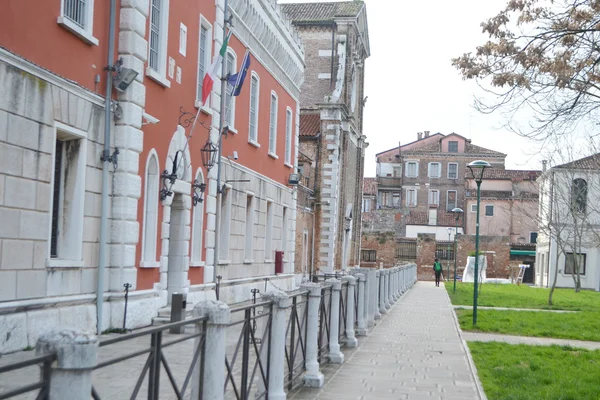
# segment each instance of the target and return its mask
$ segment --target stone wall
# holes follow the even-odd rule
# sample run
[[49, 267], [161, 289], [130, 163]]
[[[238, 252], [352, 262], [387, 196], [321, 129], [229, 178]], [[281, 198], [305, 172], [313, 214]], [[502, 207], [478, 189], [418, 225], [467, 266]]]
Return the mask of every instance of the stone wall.
[[434, 280], [434, 276], [432, 268], [435, 258], [436, 245], [437, 245], [434, 234], [419, 234], [417, 238], [417, 257], [416, 261], [417, 267], [417, 274], [418, 280]]
[[394, 266], [395, 262], [394, 258], [395, 254], [395, 239], [393, 235], [389, 233], [369, 232], [364, 232], [363, 230], [361, 244], [361, 251], [376, 250], [376, 262], [364, 262], [361, 257], [360, 267], [375, 267], [379, 268], [383, 263], [383, 267], [388, 268]]

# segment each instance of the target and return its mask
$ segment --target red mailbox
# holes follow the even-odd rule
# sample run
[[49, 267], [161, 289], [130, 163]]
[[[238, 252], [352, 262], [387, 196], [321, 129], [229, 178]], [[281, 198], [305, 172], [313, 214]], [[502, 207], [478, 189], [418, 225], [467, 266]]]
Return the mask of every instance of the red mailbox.
[[282, 274], [283, 272], [283, 264], [284, 252], [282, 251], [276, 251], [275, 254], [275, 274]]

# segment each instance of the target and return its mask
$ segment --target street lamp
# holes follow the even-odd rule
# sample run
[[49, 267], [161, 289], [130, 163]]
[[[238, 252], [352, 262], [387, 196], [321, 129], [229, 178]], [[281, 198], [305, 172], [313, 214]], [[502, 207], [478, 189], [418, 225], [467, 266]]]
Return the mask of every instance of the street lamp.
[[478, 285], [478, 277], [479, 273], [478, 269], [479, 251], [479, 227], [480, 205], [480, 188], [484, 173], [485, 168], [492, 167], [488, 162], [481, 160], [476, 160], [467, 165], [471, 173], [471, 174], [477, 185], [477, 205], [476, 228], [475, 253], [474, 280], [473, 316], [473, 325], [476, 325], [477, 319], [477, 307]]
[[457, 292], [456, 291], [456, 280], [457, 258], [457, 232], [459, 216], [464, 211], [460, 208], [455, 208], [451, 210], [455, 215], [455, 226], [454, 247], [454, 278], [453, 293]]
[[446, 281], [450, 282], [449, 281], [449, 273], [450, 259], [449, 254], [450, 256], [450, 246], [451, 236], [453, 229], [454, 228], [449, 227], [447, 228], [448, 236], [448, 244], [447, 263], [447, 270]]

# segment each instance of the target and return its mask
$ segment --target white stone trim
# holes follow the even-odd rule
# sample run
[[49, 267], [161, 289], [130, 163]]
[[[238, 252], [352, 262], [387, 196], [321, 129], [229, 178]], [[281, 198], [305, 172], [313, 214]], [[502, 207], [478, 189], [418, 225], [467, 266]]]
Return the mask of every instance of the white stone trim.
[[[236, 113], [235, 115], [236, 105], [236, 96], [231, 96], [229, 107], [229, 120], [224, 122], [227, 127], [228, 125], [228, 129], [233, 132], [233, 131], [237, 132], [235, 129], [235, 119]], [[237, 66], [237, 55], [232, 48], [228, 47], [227, 49], [225, 58], [223, 62], [227, 63], [227, 56], [230, 55], [233, 57], [233, 66], [232, 70], [227, 73], [234, 74], [238, 71]], [[226, 90], [229, 90], [229, 86], [226, 84]]]
[[[205, 201], [199, 203], [194, 207], [191, 230], [192, 230], [190, 251], [190, 267], [200, 267], [205, 265], [205, 262], [202, 258], [202, 251], [204, 247], [204, 216], [205, 212], [204, 209]], [[200, 183], [206, 183], [204, 177], [202, 169], [198, 168], [195, 175], [195, 179]], [[197, 250], [201, 254], [196, 254]]]
[[327, 79], [331, 79], [331, 73], [318, 73], [318, 79], [323, 80]]
[[201, 14], [199, 15], [198, 44], [198, 56], [196, 68], [197, 79], [196, 86], [196, 99], [195, 104], [198, 109], [200, 106], [202, 111], [206, 110], [210, 110], [210, 100], [212, 96], [212, 93], [209, 95], [207, 103], [208, 103], [208, 107], [205, 105], [201, 105], [201, 93], [198, 93], [198, 88], [200, 84], [203, 80], [205, 76], [201, 76], [199, 69], [200, 57], [200, 43], [201, 27], [204, 27], [207, 31], [206, 35], [207, 37], [207, 47], [205, 50], [205, 57], [204, 64], [206, 68], [205, 72], [204, 70], [205, 75], [210, 67], [211, 61], [212, 48], [213, 38], [213, 27], [207, 19]]
[[94, 0], [88, 0], [85, 4], [85, 26], [82, 28], [65, 16], [64, 5], [65, 0], [60, 0], [61, 6], [60, 15], [57, 19], [57, 23], [67, 30], [74, 34], [84, 41], [85, 43], [93, 45], [98, 45], [99, 43], [98, 39], [93, 36], [94, 5]]
[[[270, 115], [269, 118], [269, 130], [268, 155], [276, 157], [277, 150], [278, 113], [278, 109], [279, 103], [277, 93], [273, 90], [271, 90], [269, 108]], [[274, 107], [275, 109], [273, 114], [273, 99], [274, 101]]]
[[[258, 145], [258, 134], [260, 130], [258, 125], [260, 121], [259, 115], [260, 97], [260, 78], [258, 74], [252, 69], [250, 76], [250, 88], [249, 111], [249, 117], [248, 140], [249, 143]], [[252, 89], [254, 78], [256, 81], [256, 106], [254, 111], [255, 117], [255, 121], [252, 120]], [[255, 132], [252, 131], [252, 125], [254, 122], [254, 126]]]
[[66, 91], [82, 99], [104, 108], [104, 98], [73, 82], [58, 76], [48, 70], [43, 69], [14, 53], [0, 47], [0, 60], [19, 69]]
[[294, 115], [291, 108], [288, 106], [286, 109], [286, 124], [285, 141], [284, 160], [284, 164], [292, 168], [291, 162], [292, 164], [292, 151], [293, 145], [292, 141], [293, 133]]
[[[150, 47], [151, 21], [148, 25], [148, 54], [147, 58], [148, 62], [148, 67], [146, 70], [146, 75], [166, 87], [170, 87], [170, 82], [166, 79], [167, 69], [168, 39], [169, 21], [169, 12], [170, 0], [161, 0], [160, 19], [159, 45], [158, 62], [158, 68], [155, 69], [150, 67]], [[150, 4], [149, 21], [152, 20], [152, 7]]]
[[180, 26], [179, 47], [179, 52], [182, 56], [186, 57], [187, 47], [187, 26], [181, 22], [180, 21]]
[[[160, 177], [160, 165], [158, 155], [154, 148], [149, 151], [146, 161], [144, 172], [145, 176], [144, 183], [144, 205], [142, 219], [142, 226], [141, 261], [139, 266], [148, 267], [155, 266], [160, 263], [156, 259], [156, 249], [158, 237], [158, 221], [159, 203]], [[150, 164], [153, 159], [156, 164], [154, 188], [150, 188], [154, 193], [149, 193], [150, 173]], [[155, 254], [149, 259], [147, 252]], [[148, 210], [151, 205], [154, 210]], [[152, 237], [146, 237], [150, 233]], [[147, 214], [151, 211], [151, 216]]]

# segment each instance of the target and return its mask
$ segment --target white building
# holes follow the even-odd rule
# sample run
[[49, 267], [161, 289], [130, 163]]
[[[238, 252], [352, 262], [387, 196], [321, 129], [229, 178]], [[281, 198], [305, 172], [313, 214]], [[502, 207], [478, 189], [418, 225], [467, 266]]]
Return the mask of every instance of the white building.
[[[599, 249], [600, 227], [600, 170], [600, 153], [592, 156], [554, 167], [546, 171], [538, 178], [540, 195], [540, 215], [537, 244], [537, 264], [535, 280], [537, 286], [551, 287], [556, 273], [556, 287], [574, 288], [573, 273], [578, 263], [582, 289], [600, 290], [600, 253]], [[573, 261], [578, 257], [579, 263]]]

